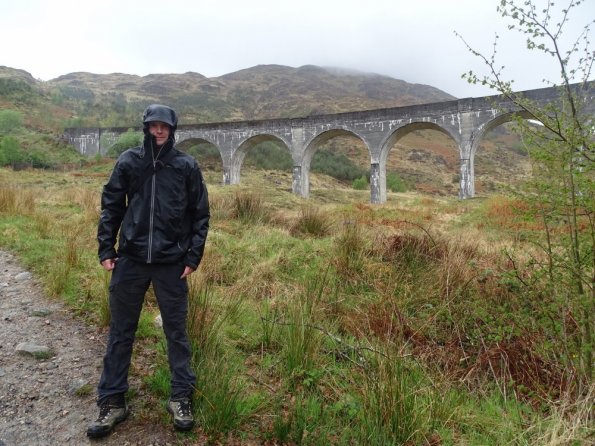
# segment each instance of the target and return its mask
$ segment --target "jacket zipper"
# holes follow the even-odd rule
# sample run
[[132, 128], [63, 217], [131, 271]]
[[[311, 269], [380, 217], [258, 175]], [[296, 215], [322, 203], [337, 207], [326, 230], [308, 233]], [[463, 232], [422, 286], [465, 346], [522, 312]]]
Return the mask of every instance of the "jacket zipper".
[[147, 263], [152, 263], [152, 249], [153, 237], [154, 215], [155, 196], [156, 178], [156, 173], [154, 172], [152, 176], [151, 195], [150, 214], [149, 219], [150, 217], [149, 235], [148, 246]]

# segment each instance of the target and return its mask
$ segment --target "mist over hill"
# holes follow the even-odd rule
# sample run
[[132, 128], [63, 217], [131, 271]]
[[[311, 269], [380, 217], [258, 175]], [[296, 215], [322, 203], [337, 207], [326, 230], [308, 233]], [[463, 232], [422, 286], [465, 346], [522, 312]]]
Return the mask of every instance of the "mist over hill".
[[208, 78], [198, 73], [134, 75], [121, 73], [97, 74], [83, 72], [69, 73], [48, 81], [36, 80], [26, 71], [0, 66], [0, 106], [31, 112], [29, 106], [42, 105], [54, 114], [67, 117], [63, 126], [76, 124], [86, 126], [123, 126], [136, 125], [143, 109], [150, 103], [163, 103], [175, 107], [183, 124], [237, 120], [302, 117], [311, 115], [401, 106], [450, 100], [454, 97], [436, 88], [426, 85], [408, 83], [391, 77], [334, 68], [327, 68], [309, 65], [296, 68], [278, 65], [260, 65], [217, 77]]

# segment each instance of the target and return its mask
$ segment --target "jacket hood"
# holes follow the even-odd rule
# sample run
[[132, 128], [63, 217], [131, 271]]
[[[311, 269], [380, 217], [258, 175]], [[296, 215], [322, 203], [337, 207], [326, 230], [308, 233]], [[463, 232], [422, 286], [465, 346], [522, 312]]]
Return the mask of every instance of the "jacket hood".
[[167, 106], [159, 104], [153, 104], [148, 106], [145, 110], [143, 114], [143, 125], [146, 130], [148, 127], [148, 123], [152, 122], [157, 121], [163, 122], [170, 126], [172, 133], [176, 131], [178, 120], [176, 113], [173, 109]]

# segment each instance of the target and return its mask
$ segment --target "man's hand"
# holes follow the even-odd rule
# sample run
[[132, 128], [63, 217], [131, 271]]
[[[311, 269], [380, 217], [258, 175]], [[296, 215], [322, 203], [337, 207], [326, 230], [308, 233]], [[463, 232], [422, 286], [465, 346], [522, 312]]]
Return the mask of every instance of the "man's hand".
[[106, 259], [101, 262], [101, 264], [106, 271], [111, 271], [114, 269], [116, 262], [117, 259], [116, 258], [112, 258], [110, 259]]
[[195, 271], [196, 270], [188, 266], [186, 266], [184, 270], [182, 275], [181, 275], [180, 279], [184, 279], [185, 278]]

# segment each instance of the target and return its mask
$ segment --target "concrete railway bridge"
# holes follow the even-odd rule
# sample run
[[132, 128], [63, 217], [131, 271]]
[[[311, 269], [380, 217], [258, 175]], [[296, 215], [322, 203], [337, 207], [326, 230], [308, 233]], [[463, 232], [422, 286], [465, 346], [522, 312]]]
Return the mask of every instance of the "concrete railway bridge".
[[[274, 141], [290, 151], [293, 162], [292, 192], [305, 198], [309, 196], [309, 178], [311, 159], [321, 144], [338, 135], [351, 135], [361, 140], [369, 151], [371, 171], [370, 181], [371, 191], [371, 203], [384, 203], [386, 199], [386, 168], [389, 152], [400, 139], [416, 130], [436, 130], [453, 139], [458, 147], [460, 167], [460, 181], [459, 198], [464, 199], [475, 197], [474, 158], [483, 136], [492, 129], [513, 119], [520, 110], [505, 97], [496, 95], [427, 104], [294, 118], [180, 125], [176, 133], [177, 144], [209, 143], [217, 148], [222, 158], [224, 184], [239, 184], [241, 167], [246, 153], [254, 146], [265, 141]], [[69, 128], [64, 131], [67, 139], [83, 154], [91, 156], [105, 153], [128, 128]], [[521, 92], [524, 96], [543, 105], [560, 100], [558, 88], [544, 88]], [[595, 82], [590, 82], [581, 96], [586, 102], [587, 109], [594, 113]]]

